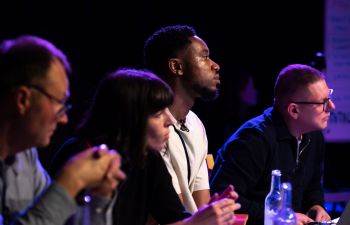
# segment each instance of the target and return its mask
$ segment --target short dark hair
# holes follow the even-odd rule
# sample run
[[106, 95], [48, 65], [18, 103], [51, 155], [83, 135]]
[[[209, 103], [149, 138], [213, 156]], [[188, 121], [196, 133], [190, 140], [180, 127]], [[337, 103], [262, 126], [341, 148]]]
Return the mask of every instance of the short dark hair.
[[169, 78], [164, 73], [166, 70], [168, 60], [173, 57], [176, 57], [176, 54], [187, 47], [191, 44], [190, 37], [196, 36], [196, 32], [194, 28], [186, 25], [175, 25], [173, 26], [167, 26], [160, 29], [151, 35], [146, 41], [144, 47], [144, 63], [147, 69], [151, 70], [153, 72], [169, 83]]
[[92, 104], [86, 115], [86, 117], [78, 129], [78, 135], [95, 145], [105, 143], [111, 148], [115, 148], [123, 155], [123, 161], [130, 161], [132, 165], [137, 166], [143, 163], [147, 153], [146, 148], [146, 129], [148, 117], [172, 104], [173, 98], [173, 94], [170, 88], [167, 84], [154, 74], [148, 71], [131, 69], [121, 69], [112, 73], [102, 80], [97, 90]]
[[67, 73], [71, 72], [70, 65], [65, 55], [50, 42], [41, 38], [34, 36], [26, 36], [28, 35], [12, 39], [6, 40], [0, 44], [0, 96], [8, 95], [13, 88], [22, 85], [29, 84], [38, 79], [45, 77], [50, 66], [53, 60], [59, 60], [64, 67]]
[[303, 88], [305, 88], [309, 85], [314, 83], [320, 80], [324, 80], [325, 78], [323, 74], [319, 71], [311, 66], [299, 64], [292, 64], [282, 69], [277, 78], [275, 84], [274, 92], [275, 102], [277, 105], [281, 102], [288, 100], [298, 91]]

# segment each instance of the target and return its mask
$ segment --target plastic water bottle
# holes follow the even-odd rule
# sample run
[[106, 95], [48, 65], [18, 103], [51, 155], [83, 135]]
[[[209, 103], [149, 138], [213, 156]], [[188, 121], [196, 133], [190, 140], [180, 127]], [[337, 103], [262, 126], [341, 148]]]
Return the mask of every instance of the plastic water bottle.
[[292, 208], [292, 185], [289, 183], [282, 183], [282, 188], [281, 193], [282, 199], [281, 199], [277, 214], [274, 219], [274, 225], [296, 225], [296, 215], [293, 209]]
[[280, 193], [281, 188], [280, 184], [281, 172], [280, 170], [274, 170], [272, 171], [271, 182], [271, 186], [270, 191], [266, 197], [265, 200], [264, 222], [264, 225], [271, 225], [273, 224], [273, 220], [274, 218], [277, 214], [278, 209], [280, 200], [281, 200], [281, 191]]

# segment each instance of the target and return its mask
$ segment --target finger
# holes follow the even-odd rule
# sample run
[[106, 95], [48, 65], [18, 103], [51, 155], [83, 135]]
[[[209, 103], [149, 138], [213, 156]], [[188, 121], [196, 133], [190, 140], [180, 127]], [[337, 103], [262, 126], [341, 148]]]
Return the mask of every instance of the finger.
[[216, 193], [210, 198], [209, 203], [215, 202], [215, 201], [219, 200], [219, 196], [218, 193]]
[[229, 214], [233, 214], [235, 209], [235, 206], [233, 205], [229, 206], [228, 206], [222, 209], [222, 212], [224, 215]]
[[302, 222], [304, 223], [302, 224], [306, 224], [310, 222], [314, 222], [315, 221], [307, 216], [306, 216], [304, 217]]
[[120, 182], [121, 181], [126, 179], [126, 175], [119, 167], [115, 167], [115, 169], [111, 168], [115, 166], [112, 166], [108, 171], [105, 177], [104, 177], [102, 182], [103, 182], [108, 189], [112, 189], [112, 190], [116, 188]]
[[220, 198], [224, 198], [228, 196], [230, 193], [231, 192], [233, 191], [233, 185], [229, 185], [224, 191], [224, 192], [221, 193]]
[[126, 175], [126, 174], [121, 170], [120, 169], [116, 177], [118, 179], [116, 180], [122, 181], [120, 180], [125, 180], [127, 176]]
[[237, 200], [239, 196], [237, 192], [233, 191], [230, 192], [228, 197], [234, 200]]
[[227, 199], [225, 198], [211, 203], [206, 207], [202, 209], [202, 210], [206, 213], [202, 214], [209, 218], [214, 216], [215, 217], [219, 219], [220, 217], [221, 219], [222, 214], [225, 213], [225, 210], [222, 209], [228, 206], [233, 204], [234, 202], [233, 200]]
[[235, 211], [241, 208], [241, 204], [240, 203], [236, 203], [235, 205], [234, 203], [234, 211]]
[[327, 221], [331, 220], [330, 216], [325, 212], [326, 213], [322, 213], [322, 221]]
[[222, 216], [226, 218], [232, 218], [233, 213], [232, 209], [227, 207], [228, 208], [224, 208], [222, 212]]
[[116, 156], [115, 161], [116, 159], [115, 164], [116, 162], [118, 166], [120, 166], [122, 161], [122, 158], [120, 154], [116, 151], [112, 149], [113, 150], [109, 150], [108, 153], [108, 154], [115, 155]]
[[116, 155], [112, 154], [107, 154], [105, 155], [99, 156], [101, 157], [97, 159], [96, 158], [94, 163], [96, 167], [96, 169], [98, 168], [103, 175], [104, 176], [108, 176], [108, 172], [109, 172], [112, 165], [113, 160], [116, 158]]
[[232, 224], [234, 220], [233, 221], [233, 216], [234, 216], [233, 212], [226, 213], [226, 211], [224, 215], [223, 213], [221, 216], [221, 221], [223, 221], [223, 224]]
[[305, 220], [306, 223], [313, 222], [315, 221], [309, 217], [306, 216], [306, 222]]
[[110, 166], [107, 172], [107, 177], [108, 179], [119, 180], [123, 180], [126, 178], [126, 174], [122, 171], [120, 167], [121, 165], [121, 156], [117, 153], [114, 151], [110, 151], [112, 150], [108, 151], [113, 154], [116, 154], [116, 158], [115, 158], [111, 161]]
[[317, 213], [316, 216], [315, 221], [320, 222], [323, 220], [323, 215], [321, 213]]
[[221, 208], [233, 205], [234, 203], [235, 202], [231, 199], [225, 198], [223, 199], [222, 199], [212, 203], [212, 205], [216, 205], [217, 207]]
[[327, 215], [322, 215], [321, 220], [321, 222], [328, 221], [332, 219], [328, 216], [330, 215], [325, 214]]
[[239, 208], [240, 208], [240, 204], [231, 204], [233, 205], [229, 205], [221, 208], [222, 212], [223, 216], [224, 215], [228, 214], [232, 216], [235, 210]]
[[106, 183], [106, 185], [105, 183], [107, 189], [111, 191], [113, 190], [118, 186], [119, 182], [118, 180], [114, 179], [109, 179]]
[[330, 221], [331, 219], [331, 217], [327, 214], [325, 219], [326, 221]]
[[114, 165], [108, 170], [107, 174], [107, 178], [111, 180], [120, 180], [118, 181], [126, 179], [126, 174], [121, 170], [119, 166], [116, 166], [116, 164], [112, 164]]
[[96, 159], [97, 159], [102, 156], [108, 154], [108, 146], [105, 144], [101, 144], [101, 145], [93, 147], [94, 151], [92, 157]]

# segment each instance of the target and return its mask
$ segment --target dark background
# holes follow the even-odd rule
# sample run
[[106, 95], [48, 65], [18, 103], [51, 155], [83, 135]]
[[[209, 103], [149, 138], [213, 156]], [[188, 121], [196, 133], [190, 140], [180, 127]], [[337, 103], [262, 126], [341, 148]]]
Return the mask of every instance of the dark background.
[[[250, 70], [254, 76], [258, 93], [258, 105], [253, 113], [259, 113], [265, 108], [272, 104], [274, 79], [283, 67], [291, 63], [308, 63], [316, 52], [323, 51], [324, 31], [324, 0], [302, 1], [295, 0], [273, 1], [232, 1], [228, 0], [202, 1], [179, 0], [175, 1], [103, 1], [86, 0], [82, 1], [65, 0], [57, 1], [42, 0], [22, 1], [14, 0], [0, 2], [0, 40], [24, 34], [38, 35], [51, 41], [66, 53], [73, 66], [73, 73], [71, 77], [71, 101], [75, 106], [69, 114], [70, 120], [69, 125], [59, 128], [52, 140], [52, 144], [40, 153], [46, 167], [51, 156], [64, 140], [71, 135], [87, 107], [98, 82], [106, 73], [121, 67], [141, 67], [143, 44], [147, 37], [163, 25], [186, 24], [193, 26], [197, 31], [198, 35], [206, 41], [211, 51], [211, 58], [220, 64], [222, 81], [233, 81], [238, 70], [244, 68]], [[349, 148], [349, 143], [333, 144], [327, 143], [325, 184], [331, 191], [350, 187], [350, 176], [345, 167]], [[209, 103], [197, 102], [194, 110], [202, 120], [207, 129], [209, 144], [209, 151], [215, 154], [224, 141], [222, 131], [216, 129], [220, 117], [215, 110], [218, 103]]]

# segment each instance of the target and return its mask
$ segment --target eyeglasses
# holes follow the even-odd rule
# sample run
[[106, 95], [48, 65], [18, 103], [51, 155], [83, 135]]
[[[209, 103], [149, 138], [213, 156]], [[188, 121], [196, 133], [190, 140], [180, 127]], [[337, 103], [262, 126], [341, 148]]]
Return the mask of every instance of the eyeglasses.
[[332, 95], [334, 90], [333, 89], [329, 89], [329, 91], [328, 98], [324, 99], [323, 102], [302, 101], [294, 101], [291, 103], [300, 104], [310, 104], [323, 105], [323, 110], [325, 113], [327, 109]]
[[56, 116], [58, 118], [62, 117], [63, 115], [67, 113], [67, 111], [71, 109], [72, 107], [72, 105], [67, 103], [66, 100], [61, 100], [45, 91], [43, 88], [37, 85], [26, 85], [30, 88], [34, 89], [42, 94], [51, 100], [63, 106], [57, 111]]

